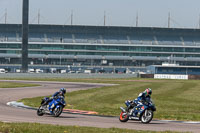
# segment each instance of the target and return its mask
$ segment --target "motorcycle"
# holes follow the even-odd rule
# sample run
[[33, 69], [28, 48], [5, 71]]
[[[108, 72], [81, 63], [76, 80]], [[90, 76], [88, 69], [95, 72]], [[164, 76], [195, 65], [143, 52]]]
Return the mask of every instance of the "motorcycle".
[[[156, 109], [155, 105], [152, 100], [153, 99], [149, 98], [144, 103], [140, 103], [136, 106], [132, 106], [133, 105], [133, 101], [127, 100], [129, 101], [125, 101], [126, 106], [128, 106], [125, 108], [121, 107], [119, 108], [123, 111], [121, 111], [120, 116], [119, 118], [120, 122], [127, 122], [129, 120], [135, 120], [140, 121], [145, 124], [149, 123], [153, 118], [153, 112], [157, 110]], [[131, 106], [130, 108], [127, 107]]]
[[[37, 115], [40, 116], [44, 116], [42, 115], [47, 114], [54, 115], [55, 117], [59, 117], [62, 112], [64, 107], [65, 107], [66, 104], [63, 96], [59, 96], [55, 98], [52, 98], [52, 100], [48, 100], [50, 99], [48, 97], [44, 97], [41, 102], [41, 106], [37, 109]], [[45, 101], [50, 101], [47, 104], [43, 104], [45, 103], [47, 102]]]

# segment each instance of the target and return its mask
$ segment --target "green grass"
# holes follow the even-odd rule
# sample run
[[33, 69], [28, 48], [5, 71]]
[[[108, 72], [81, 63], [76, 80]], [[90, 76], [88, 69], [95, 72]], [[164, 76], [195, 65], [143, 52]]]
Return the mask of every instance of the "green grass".
[[[150, 79], [142, 81], [141, 79], [136, 80], [134, 79], [81, 79], [77, 80], [73, 79], [60, 79], [59, 81], [87, 82], [106, 83], [114, 83], [120, 85], [114, 86], [104, 87], [87, 90], [83, 90], [69, 93], [66, 94], [66, 102], [71, 105], [65, 108], [70, 108], [83, 110], [94, 111], [98, 112], [101, 115], [107, 115], [118, 116], [120, 112], [119, 106], [124, 106], [124, 101], [130, 99], [135, 99], [140, 92], [144, 91], [144, 89], [148, 87], [152, 88], [153, 92], [152, 97], [156, 105], [157, 110], [155, 113], [154, 118], [160, 119], [183, 120], [187, 120], [200, 121], [200, 103], [199, 105], [200, 100], [199, 96], [200, 92], [200, 82], [197, 80], [191, 80], [187, 81], [183, 80], [156, 80]], [[25, 104], [31, 106], [38, 107], [40, 103], [41, 97], [36, 97], [38, 98], [26, 99], [22, 100]]]
[[126, 129], [110, 128], [100, 128], [88, 127], [70, 126], [64, 126], [52, 125], [32, 123], [4, 123], [0, 122], [0, 132], [3, 133], [103, 133], [101, 132], [106, 133], [176, 133], [178, 132], [166, 131], [161, 132], [149, 131], [139, 131]]
[[0, 82], [0, 88], [14, 88], [23, 87], [27, 87], [40, 86], [36, 84], [20, 83], [8, 82]]

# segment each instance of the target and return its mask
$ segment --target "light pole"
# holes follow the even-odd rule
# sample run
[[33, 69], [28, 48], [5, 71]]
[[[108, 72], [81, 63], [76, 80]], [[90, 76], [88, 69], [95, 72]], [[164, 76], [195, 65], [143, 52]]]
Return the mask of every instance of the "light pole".
[[62, 64], [61, 60], [62, 60], [61, 54], [60, 56], [60, 66]]
[[21, 69], [23, 73], [26, 73], [28, 70], [28, 35], [29, 27], [28, 23], [29, 13], [29, 0], [23, 0], [23, 4], [22, 19], [22, 67]]

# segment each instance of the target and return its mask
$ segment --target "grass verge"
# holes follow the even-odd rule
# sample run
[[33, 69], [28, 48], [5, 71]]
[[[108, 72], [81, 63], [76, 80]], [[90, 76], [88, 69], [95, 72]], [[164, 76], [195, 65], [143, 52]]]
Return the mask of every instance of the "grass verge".
[[0, 132], [3, 133], [103, 133], [101, 132], [106, 133], [177, 133], [179, 132], [165, 131], [161, 132], [149, 131], [139, 131], [126, 129], [110, 128], [100, 128], [88, 127], [70, 126], [58, 126], [45, 124], [31, 123], [4, 123], [0, 122]]
[[[191, 80], [187, 81], [183, 80], [144, 80], [138, 79], [140, 80], [130, 79], [59, 79], [59, 81], [82, 82], [110, 83], [115, 84], [120, 84], [116, 86], [102, 87], [88, 90], [84, 90], [68, 93], [66, 95], [66, 100], [69, 105], [66, 108], [85, 110], [97, 112], [102, 115], [107, 115], [118, 116], [120, 112], [119, 106], [124, 106], [124, 101], [130, 99], [135, 99], [140, 92], [144, 91], [144, 89], [148, 87], [152, 88], [153, 92], [152, 97], [156, 105], [157, 109], [153, 118], [162, 119], [181, 120], [185, 120], [200, 121], [200, 104], [198, 104], [200, 101], [199, 97], [200, 91], [199, 86], [200, 88], [200, 81]], [[40, 103], [41, 97], [36, 97], [38, 98], [24, 99], [21, 101], [30, 106], [38, 107]]]
[[40, 86], [36, 84], [20, 83], [8, 82], [0, 82], [0, 88], [12, 88], [25, 87], [29, 87]]

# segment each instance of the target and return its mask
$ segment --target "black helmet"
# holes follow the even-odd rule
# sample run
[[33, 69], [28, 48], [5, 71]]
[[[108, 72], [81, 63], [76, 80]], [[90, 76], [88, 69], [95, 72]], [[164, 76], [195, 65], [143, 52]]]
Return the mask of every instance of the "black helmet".
[[61, 92], [64, 94], [66, 93], [66, 89], [65, 88], [61, 88], [60, 91]]

